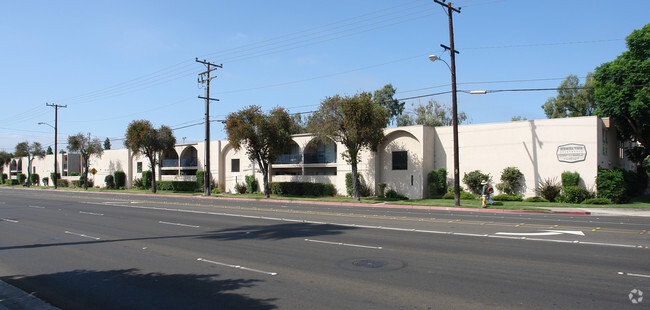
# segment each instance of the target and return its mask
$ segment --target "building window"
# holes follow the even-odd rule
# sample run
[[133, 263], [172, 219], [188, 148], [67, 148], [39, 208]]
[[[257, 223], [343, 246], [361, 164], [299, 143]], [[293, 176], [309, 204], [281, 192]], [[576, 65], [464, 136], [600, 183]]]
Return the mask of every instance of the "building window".
[[142, 171], [142, 162], [138, 162], [136, 163], [137, 169], [137, 173], [141, 173]]
[[239, 172], [240, 170], [240, 159], [231, 159], [231, 172]]
[[602, 155], [608, 155], [608, 131], [607, 129], [603, 129], [602, 132]]
[[393, 152], [392, 153], [392, 170], [407, 170], [407, 157], [408, 159], [407, 151], [395, 151]]

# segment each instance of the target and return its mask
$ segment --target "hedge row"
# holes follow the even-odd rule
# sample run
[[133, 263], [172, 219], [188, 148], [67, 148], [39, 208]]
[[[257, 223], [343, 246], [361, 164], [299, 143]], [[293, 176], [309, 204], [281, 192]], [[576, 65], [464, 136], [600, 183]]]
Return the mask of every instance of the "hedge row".
[[300, 196], [333, 196], [336, 194], [336, 190], [333, 184], [329, 183], [321, 183], [299, 182], [269, 182], [269, 189], [271, 194], [279, 195]]
[[180, 192], [194, 192], [197, 188], [197, 182], [193, 181], [157, 181], [156, 186], [158, 190], [168, 190]]

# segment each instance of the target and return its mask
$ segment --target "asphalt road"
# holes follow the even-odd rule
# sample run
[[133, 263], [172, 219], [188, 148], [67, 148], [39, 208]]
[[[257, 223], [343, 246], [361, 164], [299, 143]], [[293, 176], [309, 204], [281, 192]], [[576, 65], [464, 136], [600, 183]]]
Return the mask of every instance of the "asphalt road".
[[[61, 309], [547, 309], [650, 309], [650, 219], [644, 218], [458, 212], [210, 199], [13, 189], [1, 188], [0, 196], [0, 279], [35, 295]], [[645, 291], [648, 299], [636, 304], [640, 291]]]

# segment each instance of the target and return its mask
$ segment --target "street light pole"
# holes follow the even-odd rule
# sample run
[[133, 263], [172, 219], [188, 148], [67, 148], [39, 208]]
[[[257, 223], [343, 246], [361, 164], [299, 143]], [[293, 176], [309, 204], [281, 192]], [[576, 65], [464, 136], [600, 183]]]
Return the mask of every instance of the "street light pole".
[[442, 6], [447, 8], [447, 12], [449, 23], [449, 27], [450, 47], [441, 44], [440, 46], [450, 51], [451, 62], [450, 71], [451, 69], [452, 89], [452, 112], [453, 142], [454, 164], [454, 202], [455, 206], [460, 206], [460, 185], [459, 162], [458, 124], [457, 109], [457, 96], [456, 77], [455, 54], [460, 53], [454, 49], [453, 21], [452, 14], [454, 12], [460, 13], [460, 9], [454, 8], [451, 2], [446, 3], [436, 0], [433, 2], [440, 4]]

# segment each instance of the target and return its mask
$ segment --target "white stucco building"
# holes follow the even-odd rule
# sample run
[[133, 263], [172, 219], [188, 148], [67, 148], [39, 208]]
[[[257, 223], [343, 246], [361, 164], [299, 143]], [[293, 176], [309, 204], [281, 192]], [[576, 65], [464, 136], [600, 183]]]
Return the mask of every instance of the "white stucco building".
[[[537, 184], [546, 179], [559, 178], [563, 171], [579, 172], [584, 186], [594, 190], [598, 167], [632, 169], [633, 165], [625, 158], [614, 128], [607, 118], [588, 117], [520, 121], [459, 126], [459, 153], [461, 178], [465, 173], [476, 170], [490, 175], [492, 184], [499, 184], [502, 170], [507, 167], [516, 167], [523, 173], [524, 197], [534, 196]], [[427, 174], [434, 169], [446, 168], [448, 172], [448, 184], [453, 184], [453, 143], [451, 127], [428, 127], [420, 125], [385, 129], [386, 140], [376, 152], [362, 151], [359, 171], [368, 186], [375, 189], [378, 182], [387, 183], [387, 189], [392, 189], [412, 199], [427, 198]], [[290, 151], [280, 156], [270, 169], [271, 181], [295, 181], [329, 183], [334, 184], [339, 195], [345, 195], [345, 174], [352, 170], [342, 157], [344, 146], [335, 144], [319, 142], [310, 134], [294, 135]], [[262, 176], [242, 150], [236, 152], [227, 140], [210, 141], [211, 155], [211, 174], [216, 184], [222, 184], [227, 192], [234, 192], [234, 184], [243, 182], [246, 175], [255, 174], [260, 184]], [[173, 151], [165, 152], [155, 174], [159, 180], [196, 180], [196, 170], [204, 170], [205, 143], [176, 144]], [[133, 155], [128, 149], [105, 150], [102, 157], [91, 157], [90, 167], [96, 169], [95, 185], [104, 186], [104, 177], [118, 170], [124, 171], [127, 176], [127, 187], [131, 186], [133, 179], [140, 177], [143, 170], [149, 170], [147, 158]], [[41, 159], [34, 159], [32, 170], [42, 177], [48, 177], [53, 170], [53, 154]], [[4, 168], [14, 177], [18, 172], [27, 173], [27, 158], [17, 158]], [[59, 155], [59, 170], [64, 171], [62, 164], [68, 169], [75, 155]]]

